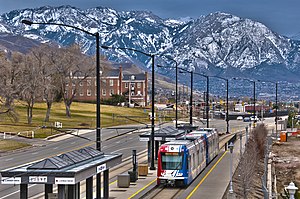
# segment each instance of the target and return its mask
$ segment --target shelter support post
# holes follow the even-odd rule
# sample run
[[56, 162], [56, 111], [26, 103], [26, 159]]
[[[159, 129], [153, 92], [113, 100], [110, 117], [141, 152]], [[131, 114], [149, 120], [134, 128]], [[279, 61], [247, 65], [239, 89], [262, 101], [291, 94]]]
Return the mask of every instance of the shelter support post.
[[20, 199], [28, 199], [28, 184], [20, 184]]
[[109, 198], [109, 169], [105, 170], [103, 172], [104, 183], [103, 181], [104, 191], [104, 198], [107, 199]]
[[61, 184], [59, 185], [58, 186], [58, 199], [66, 199], [66, 198], [65, 195], [66, 197], [65, 185]]
[[48, 195], [49, 193], [53, 193], [53, 185], [51, 184], [45, 184], [45, 199], [49, 199]]
[[90, 177], [86, 179], [86, 199], [93, 199], [93, 177]]
[[75, 185], [68, 185], [67, 187], [68, 193], [68, 197], [66, 198], [70, 199], [74, 199], [76, 194], [75, 193]]

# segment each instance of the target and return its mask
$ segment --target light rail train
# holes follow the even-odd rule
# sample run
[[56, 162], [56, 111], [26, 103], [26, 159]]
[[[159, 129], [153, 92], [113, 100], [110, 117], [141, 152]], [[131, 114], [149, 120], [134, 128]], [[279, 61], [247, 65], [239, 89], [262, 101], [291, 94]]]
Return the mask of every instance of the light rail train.
[[161, 185], [159, 184], [174, 186], [186, 186], [190, 184], [219, 153], [219, 138], [217, 130], [213, 128], [203, 128], [198, 130], [194, 131], [180, 137], [173, 141], [164, 144], [160, 146], [158, 153], [157, 185]]

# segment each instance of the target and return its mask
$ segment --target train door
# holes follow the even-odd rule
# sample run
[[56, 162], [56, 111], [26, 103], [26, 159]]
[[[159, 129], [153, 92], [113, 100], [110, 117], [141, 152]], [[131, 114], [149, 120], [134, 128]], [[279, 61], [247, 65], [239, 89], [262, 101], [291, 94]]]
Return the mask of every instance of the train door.
[[206, 134], [204, 134], [205, 149], [205, 155], [206, 161], [206, 165], [208, 165], [210, 161], [209, 152], [209, 147], [210, 149], [208, 138]]
[[191, 154], [189, 154], [188, 157], [187, 165], [188, 177], [188, 183], [186, 184], [189, 184], [192, 180], [193, 179], [192, 176], [192, 171], [191, 164], [192, 166], [191, 159], [192, 161]]

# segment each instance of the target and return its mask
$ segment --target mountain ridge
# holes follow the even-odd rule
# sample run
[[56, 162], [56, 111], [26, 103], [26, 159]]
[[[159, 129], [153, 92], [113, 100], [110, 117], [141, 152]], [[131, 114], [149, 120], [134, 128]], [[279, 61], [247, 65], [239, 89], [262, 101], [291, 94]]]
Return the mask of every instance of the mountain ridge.
[[[41, 8], [17, 10], [2, 14], [0, 18], [0, 31], [9, 31], [13, 34], [35, 39], [43, 42], [54, 41], [62, 45], [69, 45], [75, 42], [80, 43], [83, 52], [90, 54], [95, 54], [95, 39], [91, 36], [79, 31], [69, 28], [57, 26], [34, 25], [30, 27], [20, 23], [22, 19], [29, 19], [33, 21], [47, 23], [60, 23], [72, 25], [90, 32], [99, 32], [102, 45], [126, 48], [133, 48], [147, 53], [161, 55], [156, 58], [156, 64], [167, 65], [172, 64], [164, 57], [170, 57], [176, 60], [180, 67], [192, 67], [195, 71], [209, 75], [218, 75], [228, 78], [236, 76], [258, 79], [272, 79], [276, 81], [285, 81], [287, 73], [289, 81], [297, 81], [300, 74], [300, 42], [278, 34], [259, 22], [227, 13], [219, 12], [212, 13], [195, 19], [181, 20], [168, 18], [163, 19], [149, 11], [117, 11], [111, 8], [99, 7], [82, 10], [72, 6], [63, 6], [57, 7], [45, 6]], [[110, 60], [117, 61], [127, 60], [144, 64], [143, 69], [150, 69], [151, 61], [148, 57], [130, 50], [113, 50], [107, 51], [101, 50]], [[176, 75], [169, 71], [168, 76], [172, 78]], [[161, 68], [156, 71], [161, 72]]]

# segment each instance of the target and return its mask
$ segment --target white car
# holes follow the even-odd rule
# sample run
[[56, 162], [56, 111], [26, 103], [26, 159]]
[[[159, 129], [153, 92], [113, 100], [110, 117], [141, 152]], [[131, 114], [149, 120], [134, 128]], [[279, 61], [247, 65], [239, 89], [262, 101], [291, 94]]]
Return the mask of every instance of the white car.
[[238, 120], [243, 120], [243, 117], [242, 116], [238, 116], [237, 119]]
[[259, 121], [259, 118], [256, 116], [252, 116], [250, 117], [251, 121]]

